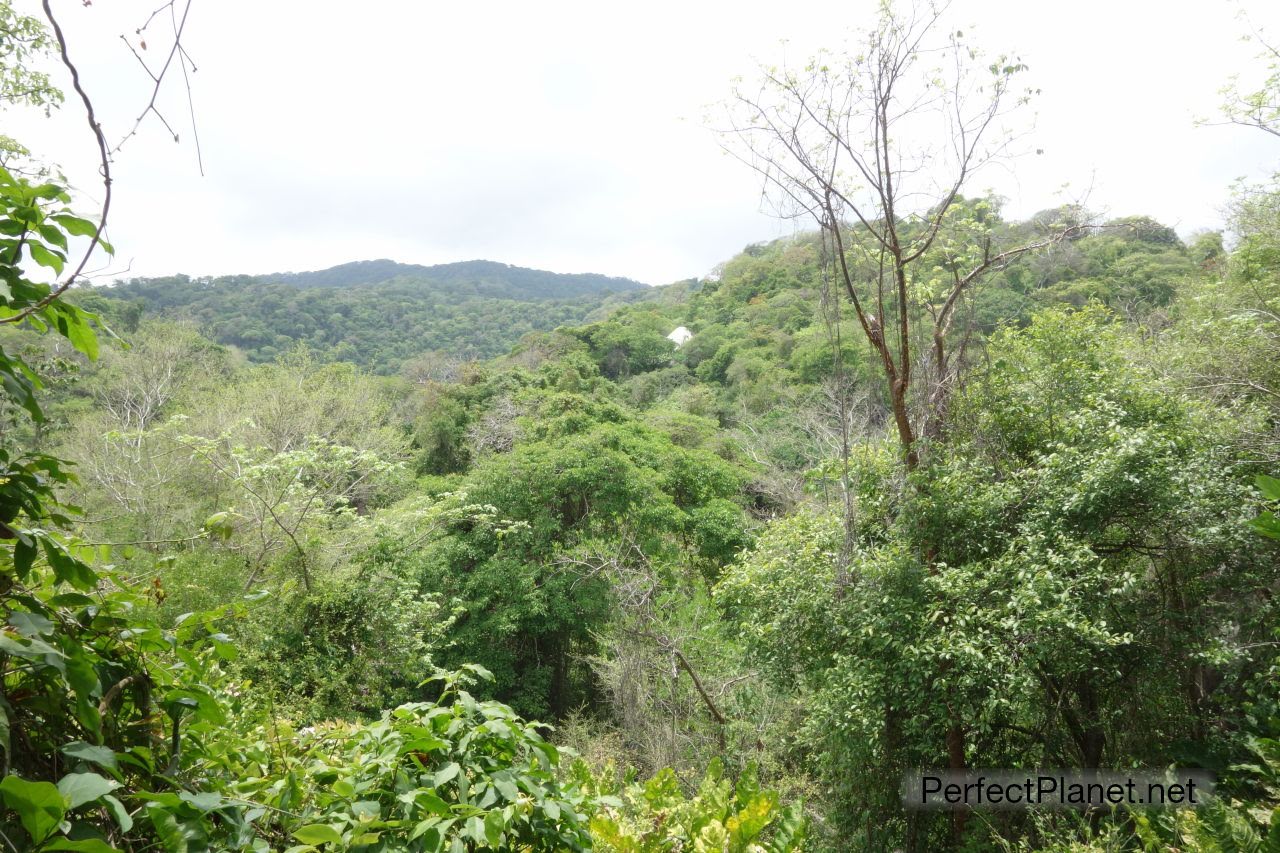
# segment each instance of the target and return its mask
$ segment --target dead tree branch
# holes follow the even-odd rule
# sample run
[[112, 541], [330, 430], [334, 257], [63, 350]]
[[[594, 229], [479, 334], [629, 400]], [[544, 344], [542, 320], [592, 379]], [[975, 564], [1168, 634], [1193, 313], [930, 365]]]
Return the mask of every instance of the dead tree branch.
[[112, 185], [109, 156], [105, 136], [95, 114], [93, 105], [82, 85], [77, 67], [70, 58], [65, 37], [57, 20], [52, 11], [49, 0], [43, 0], [43, 10], [53, 30], [59, 49], [61, 61], [71, 74], [73, 87], [85, 106], [87, 120], [97, 144], [100, 160], [99, 170], [103, 180], [104, 193], [97, 224], [89, 244], [75, 269], [60, 283], [53, 287], [45, 297], [13, 315], [0, 319], [0, 324], [21, 322], [33, 314], [42, 310], [61, 296], [81, 277], [93, 253], [101, 243], [111, 205]]

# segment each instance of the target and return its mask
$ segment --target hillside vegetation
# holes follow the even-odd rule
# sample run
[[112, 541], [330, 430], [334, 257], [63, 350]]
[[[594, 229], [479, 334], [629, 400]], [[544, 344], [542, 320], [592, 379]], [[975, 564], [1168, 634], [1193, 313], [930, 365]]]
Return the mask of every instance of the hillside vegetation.
[[[1009, 220], [996, 199], [950, 192], [929, 209], [896, 215], [887, 192], [854, 215], [817, 191], [814, 232], [749, 246], [707, 276], [656, 288], [474, 263], [412, 270], [383, 261], [255, 279], [145, 281], [58, 293], [29, 270], [66, 271], [72, 237], [100, 237], [61, 185], [0, 172], [0, 846], [15, 851], [124, 851], [774, 853], [805, 851], [1223, 852], [1280, 850], [1280, 176], [1234, 192], [1227, 231], [1183, 238], [1153, 217], [1101, 220], [1074, 206]], [[926, 768], [963, 774], [977, 768], [1209, 772], [1217, 795], [1193, 810], [1128, 802], [1103, 809], [907, 809], [900, 786]], [[910, 29], [887, 8], [869, 44], [883, 55]], [[997, 61], [987, 70], [1004, 82], [1021, 66]], [[893, 66], [851, 59], [849, 73]], [[857, 173], [812, 168], [815, 181]]]
[[434, 349], [460, 360], [492, 357], [506, 352], [525, 333], [580, 322], [610, 297], [641, 292], [645, 286], [633, 280], [588, 274], [559, 274], [483, 261], [424, 266], [382, 260], [351, 263], [315, 272], [192, 278], [185, 276], [127, 280], [97, 291], [110, 298], [137, 304], [137, 311], [154, 316], [189, 319], [214, 341], [239, 348], [251, 362], [267, 362], [303, 343], [324, 360], [352, 362], [379, 372], [392, 372], [406, 359]]

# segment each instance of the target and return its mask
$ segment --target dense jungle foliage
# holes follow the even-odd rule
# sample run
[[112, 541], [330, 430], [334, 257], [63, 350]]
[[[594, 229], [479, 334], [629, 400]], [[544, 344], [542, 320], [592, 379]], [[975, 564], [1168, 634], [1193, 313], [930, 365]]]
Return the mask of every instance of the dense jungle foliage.
[[[997, 200], [956, 194], [911, 273], [907, 333], [925, 353], [937, 342], [938, 282], [959, 281], [973, 245], [980, 262], [1055, 235], [993, 267], [955, 303], [953, 374], [924, 357], [900, 393], [884, 376], [893, 305], [867, 320], [850, 296], [875, 296], [874, 279], [842, 292], [832, 228], [853, 266], [867, 234], [845, 219], [797, 237], [749, 246], [707, 277], [600, 300], [612, 281], [468, 264], [427, 275], [375, 262], [289, 278], [149, 281], [56, 294], [37, 272], [65, 275], [79, 243], [98, 234], [59, 180], [2, 169], [0, 182], [0, 848], [45, 851], [785, 851], [797, 850], [1222, 851], [1280, 848], [1280, 182], [1236, 188], [1228, 232], [1182, 237], [1153, 217], [1096, 222], [1074, 207], [1007, 221]], [[924, 812], [903, 810], [899, 782], [910, 768], [1201, 768], [1216, 774], [1218, 797], [1198, 810]], [[921, 427], [915, 447], [902, 446], [898, 406]], [[904, 239], [920, 239], [930, 221], [903, 217]], [[8, 26], [41, 27], [0, 5]], [[943, 404], [930, 377], [952, 375]], [[254, 322], [262, 340], [227, 338]], [[679, 347], [667, 335], [682, 325], [693, 335]], [[484, 345], [460, 342], [485, 327]]]
[[588, 274], [559, 274], [483, 261], [425, 266], [367, 260], [313, 272], [249, 276], [137, 278], [119, 282], [107, 292], [113, 297], [136, 304], [121, 315], [127, 332], [140, 315], [189, 320], [209, 339], [242, 351], [252, 363], [269, 362], [304, 343], [319, 359], [355, 363], [376, 373], [394, 373], [400, 363], [424, 351], [443, 350], [457, 358], [482, 359], [504, 354], [526, 333], [580, 323], [614, 296], [621, 297], [645, 288], [636, 281]]

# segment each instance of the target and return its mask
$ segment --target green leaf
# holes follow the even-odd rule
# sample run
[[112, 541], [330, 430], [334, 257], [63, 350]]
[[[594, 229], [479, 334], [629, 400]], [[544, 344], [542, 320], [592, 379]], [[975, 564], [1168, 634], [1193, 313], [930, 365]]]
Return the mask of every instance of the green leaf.
[[108, 794], [103, 796], [103, 802], [117, 823], [122, 833], [128, 833], [131, 829], [133, 825], [133, 819], [121, 801], [112, 795]]
[[204, 529], [212, 536], [224, 540], [229, 539], [235, 530], [234, 520], [230, 512], [222, 511], [210, 515], [203, 524]]
[[1264, 512], [1255, 519], [1250, 522], [1250, 526], [1257, 532], [1264, 536], [1274, 539], [1280, 539], [1280, 519], [1273, 512]]
[[198, 810], [202, 812], [208, 812], [221, 807], [224, 803], [223, 798], [216, 793], [210, 792], [192, 793], [183, 791], [178, 795], [181, 800], [191, 805]]
[[502, 796], [509, 801], [516, 801], [519, 797], [519, 789], [509, 773], [505, 772], [494, 773], [492, 779], [493, 785]]
[[47, 560], [54, 570], [55, 579], [69, 584], [78, 589], [85, 590], [94, 588], [99, 580], [97, 574], [83, 562], [74, 558], [55, 541], [47, 538], [42, 540], [43, 551]]
[[63, 777], [57, 784], [57, 788], [67, 801], [68, 809], [75, 809], [82, 805], [94, 801], [115, 790], [120, 784], [95, 773], [71, 773]]
[[353, 803], [350, 807], [350, 814], [358, 820], [374, 820], [381, 816], [381, 806], [379, 802], [375, 800], [363, 800]]
[[60, 275], [64, 267], [64, 259], [56, 252], [47, 248], [40, 243], [30, 242], [28, 246], [31, 257], [37, 264], [51, 269]]
[[54, 226], [47, 224], [40, 224], [37, 229], [44, 240], [53, 245], [57, 246], [63, 250], [67, 250], [67, 241], [66, 236], [61, 230]]
[[292, 833], [293, 837], [306, 844], [317, 845], [326, 843], [341, 844], [343, 840], [341, 834], [332, 826], [324, 824], [313, 824], [300, 828]]
[[491, 682], [495, 680], [491, 671], [479, 664], [471, 663], [463, 664], [461, 668], [474, 674], [482, 680]]
[[72, 607], [92, 605], [95, 603], [94, 599], [81, 593], [67, 592], [52, 597], [47, 600], [48, 605], [54, 607]]
[[24, 641], [5, 631], [0, 630], [0, 651], [56, 669], [59, 673], [66, 674], [66, 663], [65, 656], [59, 651], [41, 640], [35, 639], [28, 639]]
[[68, 756], [109, 769], [117, 769], [117, 764], [115, 754], [109, 747], [93, 745], [80, 741], [76, 741], [64, 746], [61, 751]]
[[76, 216], [65, 214], [54, 214], [48, 218], [56, 222], [69, 234], [74, 236], [91, 237], [96, 233], [97, 227], [93, 222]]
[[38, 614], [24, 611], [13, 611], [9, 617], [9, 623], [26, 637], [36, 637], [52, 633], [53, 622], [47, 618]]
[[85, 315], [73, 306], [58, 302], [57, 307], [59, 314], [57, 321], [57, 327], [60, 333], [79, 351], [85, 355], [91, 360], [96, 360], [99, 353], [97, 337], [88, 323]]
[[1273, 501], [1280, 501], [1280, 479], [1260, 474], [1258, 474], [1255, 481], [1257, 486], [1266, 498]]
[[479, 816], [468, 818], [465, 824], [464, 834], [468, 835], [472, 839], [479, 844], [486, 844], [485, 827], [485, 823]]
[[431, 791], [425, 790], [419, 790], [413, 794], [413, 801], [417, 806], [434, 815], [444, 817], [452, 813], [449, 804]]
[[47, 851], [82, 851], [82, 853], [119, 853], [118, 849], [98, 839], [86, 839], [74, 840], [66, 838], [59, 838], [45, 845], [41, 849]]
[[433, 778], [432, 787], [439, 788], [454, 778], [459, 774], [461, 768], [456, 762], [452, 762], [435, 774]]
[[485, 836], [490, 846], [496, 848], [501, 840], [503, 832], [505, 828], [505, 819], [501, 810], [494, 809], [487, 814], [484, 820], [484, 828]]
[[422, 836], [434, 827], [437, 822], [434, 818], [430, 818], [418, 823], [408, 838], [411, 841], [415, 840]]
[[25, 579], [33, 564], [37, 551], [34, 541], [26, 541], [20, 540], [15, 543], [14, 550], [14, 565], [19, 579]]
[[726, 828], [735, 842], [740, 842], [743, 846], [757, 837], [773, 818], [776, 805], [776, 796], [769, 793], [759, 793], [747, 803], [745, 807], [726, 821]]
[[61, 822], [67, 810], [66, 802], [56, 786], [48, 782], [31, 782], [10, 774], [0, 781], [0, 797], [8, 807], [17, 813], [22, 824], [35, 845], [40, 845]]
[[147, 813], [156, 832], [168, 853], [193, 853], [205, 850], [207, 837], [199, 823], [191, 820], [181, 820], [162, 805], [152, 802], [147, 808]]
[[235, 661], [239, 655], [239, 649], [232, 643], [226, 642], [211, 638], [211, 642], [218, 657], [227, 661]]

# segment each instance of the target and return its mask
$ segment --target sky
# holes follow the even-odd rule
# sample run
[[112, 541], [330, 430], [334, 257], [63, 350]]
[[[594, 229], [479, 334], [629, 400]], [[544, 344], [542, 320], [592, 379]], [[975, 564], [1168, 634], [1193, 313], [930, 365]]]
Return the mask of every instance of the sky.
[[[318, 269], [353, 260], [381, 258], [424, 264], [483, 259], [562, 272], [599, 272], [659, 284], [705, 275], [750, 243], [790, 234], [802, 226], [770, 214], [755, 173], [724, 154], [706, 119], [729, 96], [734, 78], [752, 79], [761, 64], [800, 63], [819, 48], [839, 49], [845, 33], [871, 21], [875, 0], [756, 2], [752, 0], [655, 0], [645, 3], [388, 0], [336, 3], [319, 0], [192, 0], [183, 41], [198, 70], [189, 77], [200, 158], [181, 76], [168, 77], [157, 103], [179, 141], [151, 114], [113, 158], [114, 195], [109, 230], [118, 255], [100, 277], [257, 273]], [[1197, 118], [1217, 118], [1221, 87], [1236, 73], [1247, 83], [1262, 72], [1256, 46], [1240, 41], [1252, 26], [1280, 36], [1280, 5], [1266, 0], [1079, 0], [1067, 5], [1026, 0], [954, 0], [949, 17], [989, 53], [1014, 52], [1029, 66], [1024, 83], [1040, 90], [1025, 119], [1035, 125], [1025, 147], [1042, 150], [976, 175], [969, 189], [999, 193], [1014, 218], [1081, 197], [1108, 215], [1148, 214], [1187, 233], [1220, 227], [1233, 180], [1261, 178], [1280, 165], [1280, 143], [1261, 132], [1230, 126], [1197, 126]], [[111, 143], [124, 138], [151, 97], [152, 83], [125, 43], [162, 0], [54, 0], [71, 52]], [[70, 98], [53, 116], [11, 109], [0, 115], [0, 129], [60, 166], [90, 209], [102, 197], [93, 144], [80, 103]], [[158, 65], [172, 40], [166, 13], [146, 31], [143, 58]], [[15, 0], [19, 11], [40, 16], [39, 3]], [[49, 66], [57, 81], [71, 89], [61, 68]]]

